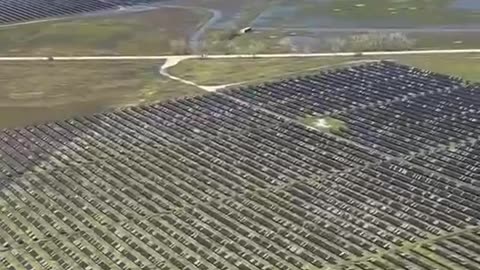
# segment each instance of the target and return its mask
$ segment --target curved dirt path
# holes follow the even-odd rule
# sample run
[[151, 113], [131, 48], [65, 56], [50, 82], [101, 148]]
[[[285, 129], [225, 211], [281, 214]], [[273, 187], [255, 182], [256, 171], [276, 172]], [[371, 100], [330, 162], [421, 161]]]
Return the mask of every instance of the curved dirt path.
[[198, 6], [176, 5], [162, 4], [160, 3], [155, 5], [155, 7], [160, 8], [175, 8], [188, 9], [193, 10], [198, 9], [207, 11], [212, 14], [212, 17], [193, 33], [189, 38], [189, 47], [194, 54], [199, 53], [201, 46], [201, 40], [206, 31], [214, 24], [223, 17], [223, 13], [220, 10]]
[[140, 5], [124, 7], [126, 6], [120, 6], [116, 9], [108, 10], [103, 10], [70, 16], [60, 17], [55, 17], [43, 19], [0, 25], [0, 28], [5, 28], [40, 23], [64, 20], [69, 19], [76, 19], [86, 17], [92, 17], [108, 15], [113, 15], [123, 13], [133, 13], [165, 8], [171, 8], [192, 9], [190, 10], [200, 9], [205, 10], [212, 14], [212, 17], [192, 34], [189, 38], [189, 46], [193, 53], [199, 53], [201, 48], [201, 40], [207, 30], [224, 16], [220, 10], [195, 6], [169, 5], [158, 4], [154, 5]]
[[208, 11], [212, 13], [212, 17], [191, 36], [189, 41], [189, 45], [193, 53], [199, 53], [199, 52], [201, 48], [201, 40], [205, 33], [208, 28], [209, 28], [222, 18], [222, 13], [220, 10], [212, 9], [207, 8]]
[[196, 83], [173, 75], [168, 72], [168, 69], [176, 65], [180, 62], [187, 59], [193, 59], [197, 57], [193, 56], [174, 56], [176, 57], [171, 57], [166, 59], [163, 65], [159, 67], [159, 74], [173, 80], [178, 81], [185, 84], [194, 86], [208, 92], [214, 92], [220, 89], [236, 85], [243, 83], [243, 82], [234, 83], [222, 85], [201, 85]]

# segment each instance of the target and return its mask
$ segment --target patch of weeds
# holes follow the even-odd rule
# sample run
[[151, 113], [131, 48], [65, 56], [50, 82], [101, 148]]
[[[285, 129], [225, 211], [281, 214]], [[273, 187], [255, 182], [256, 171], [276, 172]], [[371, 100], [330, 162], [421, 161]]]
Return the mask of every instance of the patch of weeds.
[[303, 124], [309, 127], [319, 130], [329, 132], [335, 134], [341, 134], [346, 130], [348, 129], [347, 124], [341, 120], [330, 117], [307, 116], [299, 120], [303, 123]]
[[457, 149], [457, 144], [454, 142], [450, 142], [448, 146], [448, 150], [451, 152], [455, 152]]
[[299, 121], [303, 123], [303, 124], [308, 126], [311, 127], [315, 127], [315, 123], [320, 119], [322, 118], [318, 117], [312, 116], [307, 116], [305, 117], [300, 119]]

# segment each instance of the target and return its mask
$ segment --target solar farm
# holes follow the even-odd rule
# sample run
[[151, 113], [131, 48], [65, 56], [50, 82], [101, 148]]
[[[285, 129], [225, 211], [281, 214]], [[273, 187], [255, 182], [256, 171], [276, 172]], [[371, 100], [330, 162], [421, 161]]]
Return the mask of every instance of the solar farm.
[[[283, 269], [313, 270], [324, 269], [425, 269], [480, 270], [480, 111], [480, 87], [455, 78], [383, 60], [255, 86], [242, 87], [145, 106], [130, 107], [111, 112], [13, 129], [0, 130], [0, 269], [237, 269], [246, 270]], [[333, 119], [342, 124], [336, 129], [332, 129], [324, 119]], [[327, 124], [321, 127], [304, 119], [316, 119]]]
[[119, 8], [121, 6], [127, 6], [137, 4], [151, 2], [155, 0], [141, 0], [137, 1], [121, 0], [80, 0], [64, 0], [60, 1], [50, 0], [0, 0], [0, 24], [4, 24], [15, 23], [25, 21], [44, 19], [49, 17], [68, 16], [78, 14]]

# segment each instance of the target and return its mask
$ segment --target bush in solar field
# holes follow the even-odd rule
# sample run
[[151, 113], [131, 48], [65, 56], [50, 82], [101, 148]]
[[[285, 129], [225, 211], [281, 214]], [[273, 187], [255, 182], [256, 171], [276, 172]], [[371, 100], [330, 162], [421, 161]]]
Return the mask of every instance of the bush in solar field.
[[301, 119], [300, 120], [303, 124], [309, 127], [319, 130], [327, 131], [329, 132], [338, 134], [342, 132], [348, 128], [345, 122], [342, 121], [331, 117], [322, 117], [308, 116]]

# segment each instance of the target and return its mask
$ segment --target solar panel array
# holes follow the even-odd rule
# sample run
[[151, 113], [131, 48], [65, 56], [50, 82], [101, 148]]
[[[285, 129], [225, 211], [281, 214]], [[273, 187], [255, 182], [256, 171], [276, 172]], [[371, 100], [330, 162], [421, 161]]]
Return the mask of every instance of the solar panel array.
[[76, 14], [85, 13], [109, 9], [114, 9], [120, 6], [126, 6], [144, 3], [152, 2], [156, 0], [71, 0], [0, 0], [0, 24], [5, 24], [42, 19], [50, 17], [67, 16]]
[[[457, 79], [388, 62], [380, 62], [267, 84], [224, 91], [152, 105], [128, 108], [117, 111], [21, 128], [2, 130], [0, 134], [0, 269], [306, 269], [480, 269], [480, 128], [479, 122], [480, 90]], [[297, 120], [308, 115], [327, 116], [344, 121], [347, 127], [333, 133], [308, 126]]]

